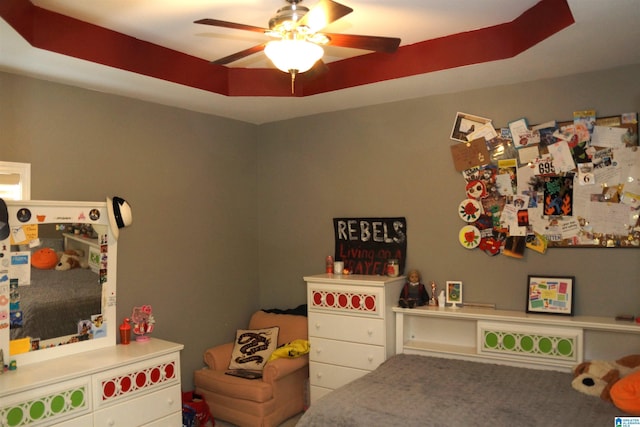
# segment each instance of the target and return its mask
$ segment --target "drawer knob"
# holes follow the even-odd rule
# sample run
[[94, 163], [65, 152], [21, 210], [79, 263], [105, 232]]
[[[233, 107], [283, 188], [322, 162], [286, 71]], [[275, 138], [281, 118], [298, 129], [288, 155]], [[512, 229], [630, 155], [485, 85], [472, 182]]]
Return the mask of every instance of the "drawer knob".
[[170, 405], [168, 406], [172, 406], [174, 402], [173, 398], [169, 398], [168, 397], [167, 402]]
[[370, 337], [371, 336], [373, 335], [373, 330], [369, 329], [368, 328], [367, 333]]
[[115, 421], [112, 419], [108, 419], [107, 421], [107, 425], [111, 426], [115, 425]]
[[315, 324], [315, 328], [318, 329], [320, 328], [320, 324], [316, 322]]
[[369, 362], [372, 362], [374, 359], [372, 355], [369, 355], [368, 358]]
[[318, 372], [316, 375], [316, 376], [318, 379], [322, 378], [323, 374], [322, 376], [322, 373]]

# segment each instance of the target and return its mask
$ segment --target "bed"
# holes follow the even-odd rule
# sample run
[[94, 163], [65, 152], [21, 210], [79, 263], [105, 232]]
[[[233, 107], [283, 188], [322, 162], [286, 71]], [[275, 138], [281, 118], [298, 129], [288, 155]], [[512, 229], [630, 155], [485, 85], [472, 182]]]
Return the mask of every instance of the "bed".
[[595, 397], [580, 393], [571, 387], [572, 374], [558, 371], [528, 369], [509, 366], [408, 354], [398, 354], [390, 358], [373, 371], [317, 400], [301, 418], [296, 427], [353, 426], [488, 426], [529, 426], [562, 427], [579, 425], [602, 426], [614, 425], [614, 418], [624, 414], [612, 404]]
[[90, 320], [92, 315], [101, 314], [102, 291], [99, 281], [99, 275], [88, 268], [77, 268], [65, 271], [30, 269], [31, 285], [18, 286], [17, 293], [12, 288], [11, 295], [12, 305], [18, 302], [21, 313], [21, 326], [17, 328], [12, 315], [12, 324], [10, 334], [11, 339], [31, 337], [43, 340], [78, 334], [78, 322], [85, 320]]

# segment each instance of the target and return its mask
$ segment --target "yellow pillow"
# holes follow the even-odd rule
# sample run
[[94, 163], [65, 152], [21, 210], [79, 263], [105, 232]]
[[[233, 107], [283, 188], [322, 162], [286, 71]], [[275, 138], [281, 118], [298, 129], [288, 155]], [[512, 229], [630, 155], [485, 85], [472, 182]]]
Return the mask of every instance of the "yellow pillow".
[[301, 356], [305, 354], [309, 353], [310, 349], [309, 341], [301, 339], [297, 339], [279, 347], [271, 354], [269, 361], [279, 358], [293, 358]]
[[640, 371], [635, 372], [630, 374], [617, 381], [611, 388], [610, 393], [612, 400], [616, 407], [632, 415], [640, 415]]

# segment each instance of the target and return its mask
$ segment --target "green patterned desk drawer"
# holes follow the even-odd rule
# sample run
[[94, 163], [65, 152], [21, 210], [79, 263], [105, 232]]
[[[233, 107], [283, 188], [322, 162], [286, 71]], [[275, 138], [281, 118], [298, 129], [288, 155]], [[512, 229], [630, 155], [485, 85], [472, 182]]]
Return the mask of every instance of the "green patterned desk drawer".
[[48, 425], [53, 422], [68, 419], [88, 412], [91, 408], [91, 400], [90, 386], [87, 379], [81, 379], [39, 388], [15, 395], [12, 402], [3, 402], [0, 408], [0, 426], [5, 427], [35, 426], [43, 424]]
[[583, 330], [578, 328], [546, 327], [537, 327], [533, 325], [483, 322], [478, 323], [478, 353], [502, 354], [509, 358], [514, 357], [532, 360], [532, 361], [553, 359], [555, 363], [566, 361], [567, 366], [571, 366], [582, 361], [583, 337]]

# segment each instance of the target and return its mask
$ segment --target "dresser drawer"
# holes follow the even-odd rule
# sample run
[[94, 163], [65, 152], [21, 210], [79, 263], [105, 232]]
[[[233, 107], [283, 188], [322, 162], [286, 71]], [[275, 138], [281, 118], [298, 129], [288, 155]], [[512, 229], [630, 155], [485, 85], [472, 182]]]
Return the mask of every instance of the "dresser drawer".
[[310, 336], [348, 341], [367, 344], [381, 345], [385, 344], [384, 320], [361, 317], [344, 316], [324, 313], [308, 312], [308, 331]]
[[93, 414], [88, 414], [83, 416], [82, 416], [71, 419], [58, 424], [54, 424], [55, 427], [85, 427], [93, 425]]
[[127, 365], [100, 373], [93, 376], [94, 399], [96, 410], [123, 400], [128, 400], [141, 394], [173, 384], [179, 383], [180, 366], [179, 365], [179, 353], [174, 353]]
[[182, 412], [176, 412], [176, 413], [163, 418], [152, 422], [148, 424], [145, 424], [145, 427], [174, 427], [182, 425]]
[[308, 307], [310, 311], [322, 311], [347, 314], [357, 316], [380, 317], [384, 317], [384, 289], [364, 286], [335, 285], [329, 284], [314, 284], [308, 284]]
[[310, 337], [310, 361], [319, 362], [349, 367], [365, 370], [373, 370], [385, 360], [385, 351], [383, 346], [370, 345], [325, 339], [314, 337]]
[[118, 404], [99, 410], [94, 413], [94, 426], [99, 427], [134, 427], [144, 425], [174, 414], [181, 411], [181, 391], [179, 385], [175, 385], [132, 399], [128, 399]]
[[2, 398], [0, 405], [0, 426], [5, 427], [12, 427], [49, 425], [71, 419], [90, 412], [91, 408], [91, 385], [88, 377], [65, 381], [8, 396]]
[[315, 362], [311, 362], [309, 366], [310, 384], [312, 386], [317, 386], [330, 389], [335, 389], [352, 381], [366, 374], [371, 371], [358, 369]]
[[310, 404], [313, 405], [317, 400], [333, 391], [334, 390], [326, 388], [315, 386], [311, 386], [310, 389]]

